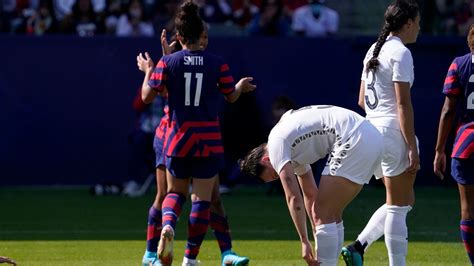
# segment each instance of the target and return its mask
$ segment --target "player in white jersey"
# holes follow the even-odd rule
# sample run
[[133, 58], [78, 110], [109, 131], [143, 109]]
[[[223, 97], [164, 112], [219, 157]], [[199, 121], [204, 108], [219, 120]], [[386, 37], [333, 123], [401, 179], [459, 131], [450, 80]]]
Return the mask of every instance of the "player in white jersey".
[[[375, 127], [355, 112], [340, 107], [332, 106], [314, 105], [286, 112], [271, 131], [267, 142], [252, 150], [240, 163], [242, 172], [259, 177], [267, 183], [280, 178], [284, 189], [289, 210], [302, 244], [302, 256], [309, 265], [337, 265], [338, 257], [344, 238], [342, 215], [344, 209], [360, 191], [363, 185], [367, 184], [381, 161], [383, 141], [381, 135]], [[323, 158], [329, 154], [326, 166], [323, 171], [319, 185], [319, 191], [309, 165]], [[315, 254], [307, 235], [305, 208], [310, 218], [315, 236]]]
[[410, 89], [413, 84], [414, 78], [413, 60], [410, 52], [404, 45], [415, 42], [420, 28], [419, 24], [420, 18], [418, 7], [415, 1], [405, 0], [398, 0], [391, 4], [385, 12], [385, 23], [376, 43], [369, 50], [365, 58], [361, 81], [359, 99], [359, 105], [365, 110], [367, 119], [381, 132], [384, 138], [384, 152], [381, 167], [376, 173], [377, 178], [382, 178], [386, 188], [386, 203], [375, 212], [355, 242], [348, 246], [343, 248], [341, 253], [347, 265], [363, 265], [363, 254], [370, 244], [384, 235], [389, 257], [390, 265], [404, 265], [408, 247], [406, 219], [407, 214], [412, 208], [415, 199], [413, 187], [417, 170], [419, 169], [419, 157], [416, 137], [414, 130], [414, 116], [411, 102]]

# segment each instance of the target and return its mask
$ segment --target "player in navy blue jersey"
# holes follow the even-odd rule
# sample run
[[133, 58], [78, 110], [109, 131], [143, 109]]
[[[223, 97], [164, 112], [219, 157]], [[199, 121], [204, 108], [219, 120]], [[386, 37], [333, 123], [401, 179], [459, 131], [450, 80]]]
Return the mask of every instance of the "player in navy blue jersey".
[[[467, 55], [456, 57], [450, 66], [444, 83], [443, 92], [445, 99], [440, 118], [434, 163], [434, 173], [443, 179], [446, 166], [446, 158], [445, 147], [449, 133], [453, 127], [457, 128], [456, 139], [455, 137], [451, 158], [451, 174], [458, 184], [461, 207], [461, 217], [460, 226], [461, 236], [471, 263], [474, 265], [474, 24], [470, 26], [467, 37], [467, 41], [470, 51]], [[459, 121], [455, 125], [456, 111], [457, 106], [459, 111]]]
[[[162, 118], [159, 125], [156, 129], [153, 147], [155, 151], [156, 159], [156, 169], [157, 191], [155, 199], [149, 210], [147, 233], [147, 247], [144, 255], [142, 261], [143, 266], [154, 265], [158, 261], [157, 254], [157, 248], [162, 227], [162, 213], [161, 209], [167, 188], [165, 163], [163, 149], [168, 122], [168, 107], [166, 106], [164, 110], [165, 114]], [[210, 226], [217, 240], [222, 256], [222, 265], [245, 265], [249, 263], [249, 258], [238, 256], [232, 249], [232, 239], [229, 224], [219, 192], [219, 179], [216, 179], [211, 200], [211, 207]], [[164, 56], [183, 49], [175, 40], [169, 45], [166, 36], [166, 31], [163, 29], [161, 37], [162, 52]], [[206, 26], [200, 37], [200, 49], [205, 50], [208, 44], [208, 32]]]
[[249, 82], [253, 78], [245, 78], [239, 81], [235, 86], [227, 64], [219, 57], [201, 50], [199, 43], [199, 39], [204, 27], [203, 22], [198, 14], [198, 6], [188, 0], [181, 6], [175, 21], [177, 32], [177, 39], [184, 49], [175, 53], [163, 56], [155, 68], [148, 54], [144, 57], [140, 54], [137, 59], [139, 64], [144, 68], [146, 73], [142, 87], [142, 97], [145, 102], [150, 102], [159, 93], [168, 92], [169, 118], [164, 145], [165, 162], [167, 170], [168, 192], [162, 204], [163, 219], [160, 243], [158, 247], [158, 255], [162, 264], [171, 264], [173, 257], [173, 243], [175, 226], [188, 192], [190, 177], [193, 177], [193, 190], [194, 198], [189, 219], [188, 230], [188, 240], [183, 265], [197, 265], [196, 258], [208, 227], [210, 216], [210, 201], [213, 187], [223, 159], [223, 150], [217, 112], [219, 94], [223, 94], [228, 102], [234, 102], [239, 98], [240, 94], [254, 90], [255, 86]]

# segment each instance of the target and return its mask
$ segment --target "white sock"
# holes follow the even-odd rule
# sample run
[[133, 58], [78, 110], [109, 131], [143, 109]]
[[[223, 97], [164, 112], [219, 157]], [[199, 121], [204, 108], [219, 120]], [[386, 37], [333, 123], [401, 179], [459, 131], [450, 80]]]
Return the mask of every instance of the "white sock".
[[408, 232], [406, 224], [406, 219], [407, 213], [411, 210], [411, 206], [403, 206], [387, 205], [387, 215], [385, 223], [385, 242], [388, 250], [389, 262], [391, 266], [403, 266], [406, 264], [406, 260], [408, 241]]
[[333, 266], [337, 265], [339, 253], [338, 246], [338, 232], [337, 227], [335, 222], [328, 224], [324, 224], [316, 226], [316, 235], [315, 233], [316, 249], [317, 259], [321, 266], [329, 265]]
[[185, 266], [198, 265], [197, 262], [197, 260], [195, 259], [190, 259], [186, 257], [183, 258], [182, 266]]
[[385, 223], [387, 212], [387, 206], [388, 205], [384, 204], [376, 210], [363, 230], [356, 239], [365, 247], [364, 250], [366, 251], [371, 244], [381, 237], [384, 233]]
[[336, 224], [337, 228], [338, 238], [338, 250], [340, 251], [342, 249], [344, 241], [344, 228], [343, 221], [340, 222]]

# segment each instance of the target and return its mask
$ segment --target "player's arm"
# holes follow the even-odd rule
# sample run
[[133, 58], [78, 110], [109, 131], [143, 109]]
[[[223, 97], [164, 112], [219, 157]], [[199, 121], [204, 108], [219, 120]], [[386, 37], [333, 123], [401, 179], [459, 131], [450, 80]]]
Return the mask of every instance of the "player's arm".
[[365, 82], [362, 80], [361, 79], [359, 95], [358, 104], [364, 111], [365, 109]]
[[154, 69], [154, 63], [147, 51], [144, 56], [141, 52], [137, 57], [137, 65], [140, 71], [144, 72], [145, 74], [141, 89], [141, 97], [144, 103], [147, 104], [151, 103], [158, 93], [152, 89], [148, 84]]
[[304, 200], [301, 194], [299, 185], [295, 175], [294, 170], [290, 162], [287, 162], [283, 167], [279, 174], [285, 193], [288, 208], [294, 224], [301, 241], [302, 245], [302, 255], [305, 261], [309, 264], [315, 262], [313, 250], [309, 241], [308, 234], [307, 235], [306, 217]]
[[317, 196], [318, 190], [312, 171], [310, 166], [308, 165], [310, 169], [303, 174], [297, 175], [298, 179], [299, 185], [303, 193], [303, 197], [306, 211], [310, 219], [311, 224], [313, 233], [315, 232], [315, 222], [316, 214], [314, 210], [314, 206]]
[[446, 169], [446, 157], [445, 148], [447, 140], [449, 133], [452, 128], [456, 113], [457, 98], [448, 96], [446, 96], [442, 109], [439, 122], [437, 141], [435, 151], [435, 158], [433, 164], [435, 174], [442, 179], [444, 179], [444, 173]]
[[256, 86], [250, 82], [253, 80], [253, 77], [245, 77], [241, 79], [240, 79], [238, 83], [236, 84], [235, 89], [232, 93], [224, 97], [228, 102], [232, 103], [238, 100], [238, 99], [242, 93], [246, 93], [255, 90]]
[[401, 131], [405, 141], [407, 143], [409, 151], [409, 156], [410, 164], [407, 170], [409, 172], [416, 172], [419, 167], [419, 157], [417, 148], [415, 132], [414, 127], [414, 116], [412, 104], [411, 99], [410, 87], [410, 83], [406, 82], [399, 82], [394, 82], [399, 120]]

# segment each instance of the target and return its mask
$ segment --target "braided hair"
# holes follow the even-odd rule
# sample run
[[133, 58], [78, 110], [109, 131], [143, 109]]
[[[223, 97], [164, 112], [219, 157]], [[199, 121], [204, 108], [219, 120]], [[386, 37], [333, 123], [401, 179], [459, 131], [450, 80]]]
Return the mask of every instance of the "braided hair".
[[379, 35], [374, 49], [372, 57], [367, 63], [366, 67], [368, 71], [373, 70], [375, 71], [379, 65], [378, 56], [384, 43], [390, 32], [396, 32], [400, 30], [407, 23], [409, 19], [413, 20], [417, 17], [419, 13], [418, 4], [413, 0], [396, 0], [390, 5], [389, 5], [384, 14], [385, 22]]

